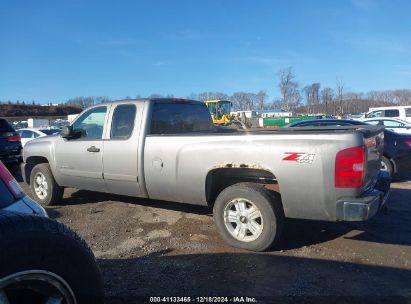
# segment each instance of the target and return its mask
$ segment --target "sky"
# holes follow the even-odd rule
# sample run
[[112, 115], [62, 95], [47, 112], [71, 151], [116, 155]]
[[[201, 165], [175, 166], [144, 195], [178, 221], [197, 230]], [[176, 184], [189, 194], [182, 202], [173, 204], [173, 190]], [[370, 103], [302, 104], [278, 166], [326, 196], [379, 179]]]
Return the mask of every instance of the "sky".
[[402, 88], [411, 88], [411, 1], [405, 0], [309, 0], [290, 0], [286, 1], [262, 0], [121, 0], [114, 1], [62, 0], [0, 0], [0, 100], [21, 100], [42, 102], [61, 102], [79, 96], [106, 96], [112, 99], [156, 94], [172, 94], [179, 97], [206, 91], [232, 92], [266, 90], [271, 99], [279, 97], [278, 70], [292, 66], [297, 80], [302, 86], [319, 81], [322, 87], [334, 88], [337, 78], [343, 82], [347, 90], [362, 91]]

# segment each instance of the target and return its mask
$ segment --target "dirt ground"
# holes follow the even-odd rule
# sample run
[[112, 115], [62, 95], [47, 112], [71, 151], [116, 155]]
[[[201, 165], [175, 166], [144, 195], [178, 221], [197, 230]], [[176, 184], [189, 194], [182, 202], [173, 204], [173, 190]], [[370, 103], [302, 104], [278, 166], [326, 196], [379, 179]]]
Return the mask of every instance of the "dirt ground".
[[[190, 302], [210, 303], [216, 299], [195, 298], [208, 296], [225, 297], [232, 301], [254, 297], [258, 303], [330, 302], [343, 303], [347, 302], [374, 303], [411, 303], [411, 182], [392, 183], [392, 193], [388, 203], [388, 211], [364, 223], [335, 223], [295, 220], [287, 220], [282, 242], [276, 251], [261, 253], [253, 253], [233, 248], [224, 244], [217, 234], [209, 208], [167, 202], [151, 201], [86, 191], [66, 189], [62, 205], [46, 209], [50, 216], [68, 225], [82, 236], [91, 247], [101, 268], [104, 280], [107, 303], [149, 302], [149, 297], [192, 297]], [[25, 192], [31, 193], [24, 184]]]

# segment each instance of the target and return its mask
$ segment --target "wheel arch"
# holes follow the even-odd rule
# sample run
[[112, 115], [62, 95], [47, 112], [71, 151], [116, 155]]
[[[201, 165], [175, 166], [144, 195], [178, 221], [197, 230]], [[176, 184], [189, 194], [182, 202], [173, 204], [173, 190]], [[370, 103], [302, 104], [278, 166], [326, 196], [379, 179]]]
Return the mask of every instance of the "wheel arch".
[[28, 184], [30, 184], [30, 178], [31, 172], [36, 165], [43, 163], [50, 163], [46, 157], [40, 156], [32, 156], [27, 158], [25, 164], [24, 169], [24, 173], [23, 171], [21, 172], [23, 176], [24, 181]]
[[384, 157], [387, 158], [387, 159], [390, 163], [393, 169], [393, 173], [397, 173], [397, 165], [394, 159], [395, 158], [392, 158], [388, 155], [387, 154], [383, 154]]
[[238, 167], [234, 167], [214, 168], [207, 173], [205, 184], [205, 194], [207, 203], [209, 206], [213, 206], [216, 198], [224, 189], [235, 184], [245, 182], [260, 184], [262, 184], [269, 190], [280, 195], [280, 188], [276, 177], [270, 170], [258, 168], [251, 168], [245, 165], [241, 165]]

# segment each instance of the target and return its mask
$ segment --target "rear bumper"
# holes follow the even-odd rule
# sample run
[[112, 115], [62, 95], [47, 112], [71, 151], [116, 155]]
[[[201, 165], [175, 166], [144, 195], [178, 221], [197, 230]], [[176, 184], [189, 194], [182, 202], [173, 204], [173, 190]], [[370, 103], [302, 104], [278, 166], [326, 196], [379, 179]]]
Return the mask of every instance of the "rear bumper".
[[391, 179], [390, 175], [386, 172], [381, 171], [379, 175], [378, 181], [373, 189], [365, 193], [361, 197], [355, 198], [342, 198], [336, 202], [336, 213], [337, 221], [364, 221], [369, 219], [375, 215], [385, 204], [389, 196], [390, 192], [390, 187]]

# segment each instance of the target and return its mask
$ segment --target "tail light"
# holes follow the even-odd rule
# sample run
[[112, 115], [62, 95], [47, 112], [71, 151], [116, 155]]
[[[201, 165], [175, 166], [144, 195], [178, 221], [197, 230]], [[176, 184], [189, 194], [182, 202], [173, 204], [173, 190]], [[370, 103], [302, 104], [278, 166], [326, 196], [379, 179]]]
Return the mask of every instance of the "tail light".
[[9, 142], [17, 142], [21, 141], [21, 139], [20, 135], [16, 134], [17, 135], [14, 135], [6, 137], [6, 140]]
[[411, 148], [411, 140], [405, 140], [405, 144], [409, 147]]
[[0, 162], [0, 178], [11, 192], [14, 196], [15, 198], [19, 198], [25, 195], [21, 187], [1, 161]]
[[4, 132], [6, 133], [2, 133], [1, 136], [3, 138], [9, 142], [16, 142], [21, 141], [21, 136], [18, 134], [14, 132]]
[[336, 156], [335, 165], [335, 188], [359, 188], [363, 185], [364, 173], [365, 152], [363, 146], [358, 146], [339, 151]]

